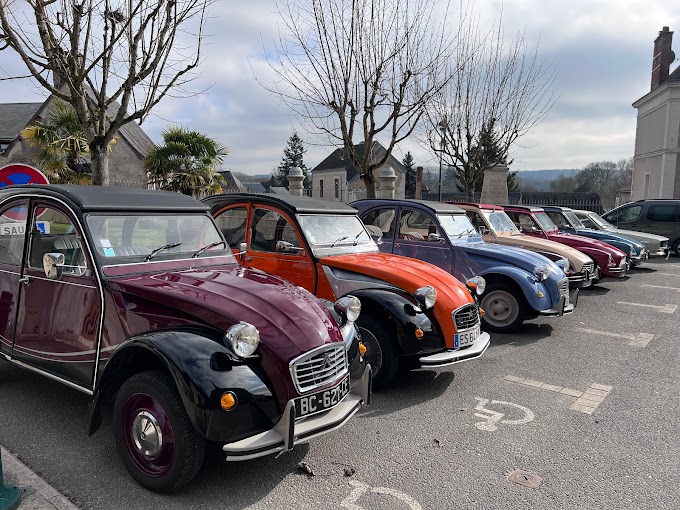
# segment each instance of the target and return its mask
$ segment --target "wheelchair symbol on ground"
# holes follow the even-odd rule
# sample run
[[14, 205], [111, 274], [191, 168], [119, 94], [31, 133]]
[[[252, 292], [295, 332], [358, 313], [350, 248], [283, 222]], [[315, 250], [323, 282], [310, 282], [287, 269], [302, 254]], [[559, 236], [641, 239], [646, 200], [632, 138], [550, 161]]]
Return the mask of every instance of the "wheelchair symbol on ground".
[[[497, 430], [499, 424], [504, 425], [521, 425], [533, 421], [535, 417], [533, 412], [529, 409], [521, 405], [510, 402], [486, 399], [475, 397], [479, 401], [475, 409], [476, 411], [475, 416], [483, 419], [486, 421], [475, 423], [475, 427], [481, 430], [492, 432]], [[518, 409], [522, 417], [517, 419], [503, 419], [509, 412], [503, 413], [484, 407], [489, 404], [495, 406], [502, 406], [514, 408], [511, 412], [513, 416], [518, 414]]]

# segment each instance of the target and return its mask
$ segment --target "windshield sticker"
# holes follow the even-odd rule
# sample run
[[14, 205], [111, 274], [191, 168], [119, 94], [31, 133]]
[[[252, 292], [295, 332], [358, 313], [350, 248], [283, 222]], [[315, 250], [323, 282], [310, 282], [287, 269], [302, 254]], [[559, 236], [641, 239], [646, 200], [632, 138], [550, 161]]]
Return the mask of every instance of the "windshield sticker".
[[115, 257], [115, 253], [112, 247], [104, 247], [104, 255], [107, 257]]
[[107, 239], [101, 239], [100, 242], [101, 246], [105, 248], [111, 248], [112, 246], [109, 240]]

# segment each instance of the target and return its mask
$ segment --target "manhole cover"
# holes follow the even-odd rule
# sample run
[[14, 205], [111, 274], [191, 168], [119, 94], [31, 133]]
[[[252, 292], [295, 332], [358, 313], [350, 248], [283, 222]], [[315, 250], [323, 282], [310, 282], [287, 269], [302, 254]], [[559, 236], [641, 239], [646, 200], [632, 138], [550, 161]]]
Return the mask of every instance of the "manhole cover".
[[542, 481], [542, 477], [532, 473], [522, 470], [515, 470], [508, 475], [507, 479], [512, 482], [521, 485], [534, 489], [538, 487]]

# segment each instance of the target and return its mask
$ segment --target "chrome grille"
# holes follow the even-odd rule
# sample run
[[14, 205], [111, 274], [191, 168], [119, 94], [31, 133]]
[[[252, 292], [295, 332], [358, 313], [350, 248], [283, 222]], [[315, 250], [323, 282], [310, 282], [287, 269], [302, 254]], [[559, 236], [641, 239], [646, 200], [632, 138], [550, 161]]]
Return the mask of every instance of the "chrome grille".
[[564, 296], [568, 298], [569, 296], [569, 282], [568, 278], [564, 278], [558, 282], [558, 291], [560, 296]]
[[479, 324], [480, 320], [478, 305], [473, 304], [468, 304], [452, 312], [453, 321], [457, 332], [471, 329]]
[[668, 244], [668, 241], [660, 241], [659, 246], [661, 248], [666, 248]]
[[294, 384], [298, 392], [302, 394], [325, 386], [335, 381], [340, 377], [348, 372], [346, 353], [344, 343], [340, 342], [322, 346], [302, 355], [290, 362], [290, 369]]
[[582, 268], [582, 272], [583, 272], [587, 271], [589, 275], [590, 275], [594, 273], [594, 264], [591, 260], [591, 262], [585, 263]]

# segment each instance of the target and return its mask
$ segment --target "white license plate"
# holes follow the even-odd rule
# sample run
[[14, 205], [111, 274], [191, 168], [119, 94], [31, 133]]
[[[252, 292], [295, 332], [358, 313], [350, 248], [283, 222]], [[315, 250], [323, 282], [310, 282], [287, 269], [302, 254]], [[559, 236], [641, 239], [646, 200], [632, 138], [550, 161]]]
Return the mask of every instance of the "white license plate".
[[456, 333], [454, 336], [454, 349], [464, 347], [472, 344], [480, 335], [480, 328], [481, 327], [477, 326], [471, 330], [461, 333]]
[[326, 411], [341, 402], [345, 396], [349, 393], [349, 374], [337, 386], [314, 394], [295, 399], [296, 417], [299, 418]]

